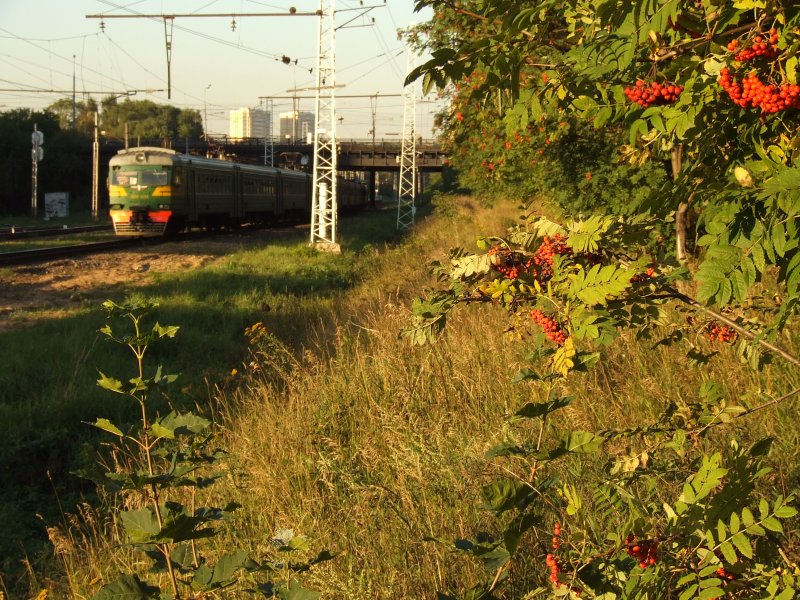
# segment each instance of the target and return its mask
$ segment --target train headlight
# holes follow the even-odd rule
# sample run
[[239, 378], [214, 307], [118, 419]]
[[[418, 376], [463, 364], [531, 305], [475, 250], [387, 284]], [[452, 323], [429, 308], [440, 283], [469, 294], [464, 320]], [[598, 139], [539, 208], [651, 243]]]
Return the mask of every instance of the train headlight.
[[170, 205], [168, 204], [159, 204], [158, 207], [160, 209], [169, 209], [170, 207]]

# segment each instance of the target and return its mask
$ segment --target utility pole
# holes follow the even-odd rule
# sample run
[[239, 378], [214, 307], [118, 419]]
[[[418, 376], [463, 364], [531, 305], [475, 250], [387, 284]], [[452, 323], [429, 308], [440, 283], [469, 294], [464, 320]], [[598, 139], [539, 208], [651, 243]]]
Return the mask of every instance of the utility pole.
[[274, 107], [273, 100], [270, 98], [265, 99], [266, 125], [264, 145], [264, 164], [271, 167], [274, 166], [274, 156], [273, 133], [272, 129], [273, 125], [273, 113]]
[[212, 83], [209, 83], [204, 90], [203, 94], [204, 116], [204, 138], [206, 142], [206, 146], [208, 143], [208, 130], [207, 109], [206, 94], [207, 90], [211, 88]]
[[92, 216], [94, 221], [99, 221], [99, 196], [98, 192], [99, 170], [99, 161], [98, 118], [98, 113], [94, 112], [94, 130], [93, 153], [92, 189]]
[[73, 53], [73, 70], [72, 103], [72, 116], [71, 129], [75, 130], [76, 126], [76, 86], [75, 63], [75, 59], [76, 57]]
[[319, 15], [317, 70], [315, 105], [315, 122], [311, 229], [310, 244], [322, 250], [340, 252], [341, 248], [336, 241], [337, 211], [337, 154], [335, 96], [335, 0], [319, 0]]

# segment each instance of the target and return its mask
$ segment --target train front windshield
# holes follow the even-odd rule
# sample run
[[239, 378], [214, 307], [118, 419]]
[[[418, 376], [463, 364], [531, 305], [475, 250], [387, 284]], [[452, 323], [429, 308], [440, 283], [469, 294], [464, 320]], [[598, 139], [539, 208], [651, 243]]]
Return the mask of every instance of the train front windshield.
[[149, 167], [133, 168], [127, 167], [114, 167], [111, 173], [111, 185], [117, 185], [122, 187], [140, 189], [145, 187], [164, 186], [169, 184], [169, 167]]

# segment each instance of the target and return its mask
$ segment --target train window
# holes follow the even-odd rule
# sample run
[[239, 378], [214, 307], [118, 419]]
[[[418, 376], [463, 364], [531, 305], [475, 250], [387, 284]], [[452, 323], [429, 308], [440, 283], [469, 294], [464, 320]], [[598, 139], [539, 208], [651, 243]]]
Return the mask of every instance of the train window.
[[142, 184], [145, 185], [156, 186], [167, 185], [169, 182], [167, 171], [143, 171], [141, 174]]
[[111, 185], [117, 185], [126, 187], [138, 184], [138, 172], [134, 171], [122, 171], [117, 168], [112, 171], [111, 176]]

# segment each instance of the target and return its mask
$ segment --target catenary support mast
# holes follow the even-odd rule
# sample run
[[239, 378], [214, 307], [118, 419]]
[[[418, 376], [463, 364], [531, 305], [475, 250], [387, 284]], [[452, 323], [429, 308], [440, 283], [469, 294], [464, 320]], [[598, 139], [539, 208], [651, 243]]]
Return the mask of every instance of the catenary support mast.
[[[415, 85], [411, 83], [405, 87], [403, 96], [404, 100], [403, 135], [401, 149], [398, 196], [397, 230], [409, 230], [414, 224], [417, 170], [416, 165], [416, 108]], [[410, 45], [407, 50], [407, 72], [414, 70], [415, 56]]]
[[319, 0], [319, 26], [315, 107], [314, 153], [313, 172], [312, 210], [310, 244], [324, 250], [339, 251], [340, 247], [336, 241], [337, 215], [337, 155], [335, 97], [335, 0]]

